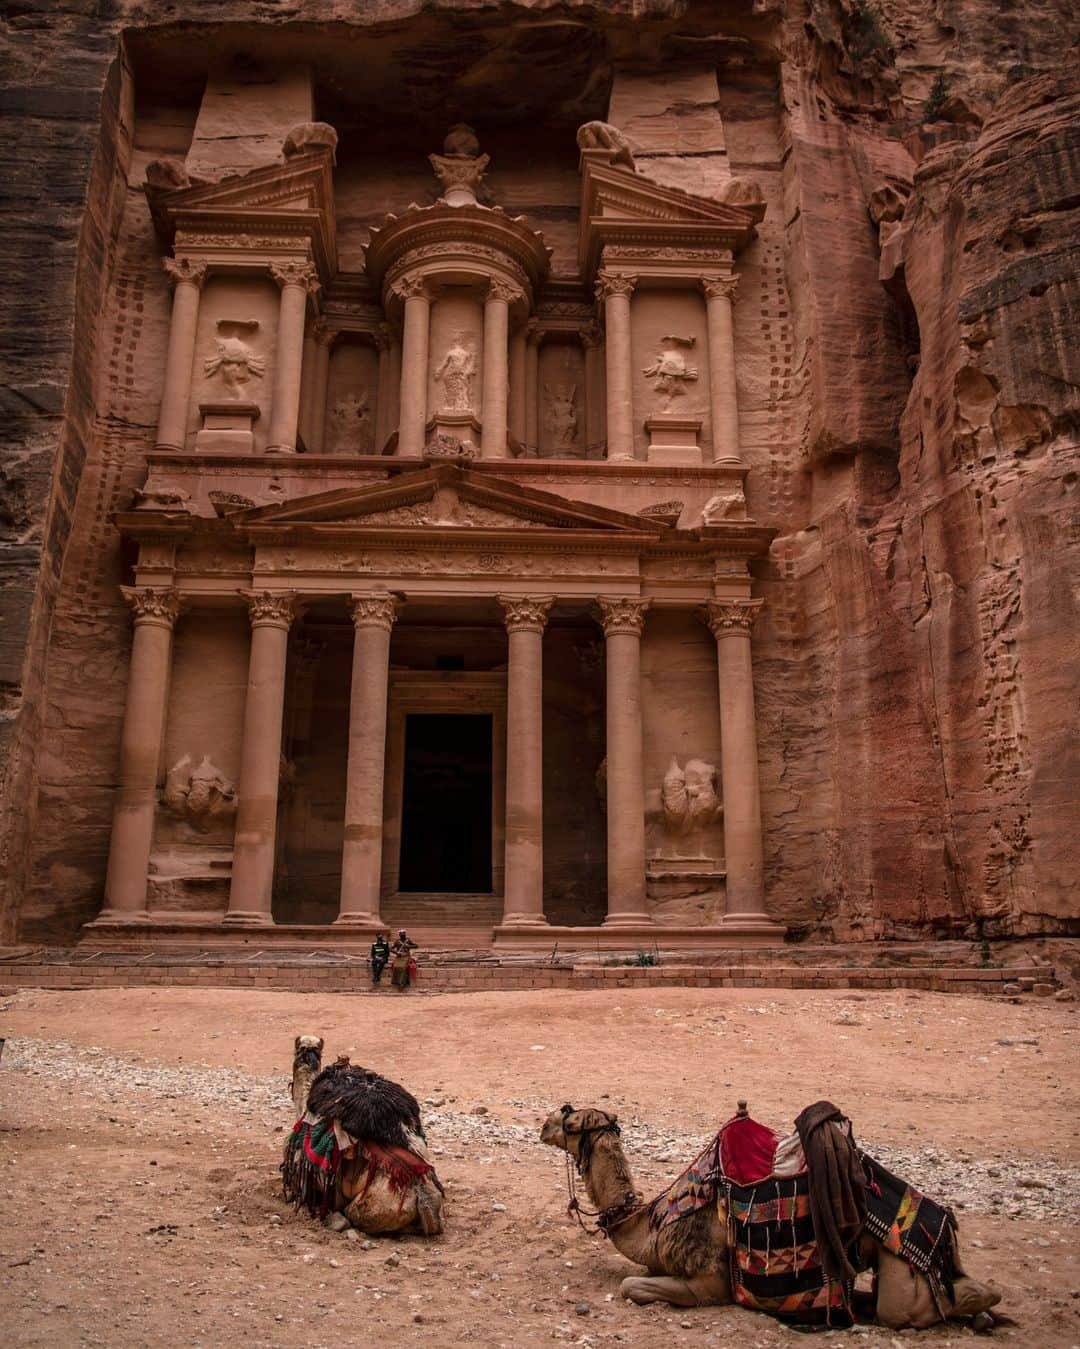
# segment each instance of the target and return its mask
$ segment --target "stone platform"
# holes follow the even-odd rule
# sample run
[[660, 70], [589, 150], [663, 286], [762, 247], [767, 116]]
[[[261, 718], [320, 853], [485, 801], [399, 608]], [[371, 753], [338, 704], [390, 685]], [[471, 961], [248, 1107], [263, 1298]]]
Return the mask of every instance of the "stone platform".
[[[738, 951], [561, 953], [556, 946], [547, 956], [495, 954], [491, 949], [439, 949], [421, 943], [421, 974], [416, 991], [428, 993], [564, 988], [571, 989], [696, 987], [701, 988], [909, 989], [972, 994], [1000, 994], [1007, 982], [1051, 992], [1058, 985], [1054, 967], [1026, 958], [1014, 964], [981, 964], [977, 947], [957, 942], [923, 946], [829, 947], [789, 947]], [[0, 948], [0, 993], [25, 987], [67, 989], [162, 986], [267, 989], [286, 991], [372, 993], [366, 962], [366, 947], [338, 942], [333, 950], [318, 947], [270, 949], [253, 933], [247, 941], [209, 947], [159, 944], [155, 949], [87, 944], [76, 948]], [[637, 965], [641, 953], [659, 960], [657, 965]]]

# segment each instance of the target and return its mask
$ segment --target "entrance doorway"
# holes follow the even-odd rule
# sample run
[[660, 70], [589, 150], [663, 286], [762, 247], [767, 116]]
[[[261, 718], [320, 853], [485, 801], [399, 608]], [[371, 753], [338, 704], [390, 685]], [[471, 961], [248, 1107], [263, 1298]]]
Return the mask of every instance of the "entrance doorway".
[[400, 861], [398, 889], [403, 892], [488, 894], [492, 892], [492, 716], [487, 714], [439, 714], [413, 713], [406, 716]]

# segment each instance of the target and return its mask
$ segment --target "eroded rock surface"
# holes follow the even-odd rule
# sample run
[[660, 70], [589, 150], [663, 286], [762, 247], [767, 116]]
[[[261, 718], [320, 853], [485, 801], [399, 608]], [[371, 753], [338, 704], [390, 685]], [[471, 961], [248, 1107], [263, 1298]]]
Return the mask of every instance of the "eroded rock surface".
[[[17, 5], [7, 19], [5, 292], [1, 311], [11, 447], [0, 484], [4, 622], [0, 632], [0, 857], [4, 936], [69, 936], [100, 907], [131, 635], [118, 587], [128, 566], [108, 519], [144, 481], [170, 310], [142, 184], [153, 161], [171, 161], [204, 180], [281, 155], [282, 137], [296, 125], [327, 116], [342, 133], [371, 122], [401, 71], [411, 72], [416, 118], [442, 124], [448, 92], [463, 119], [546, 120], [553, 142], [584, 121], [611, 121], [626, 135], [640, 173], [724, 200], [733, 180], [751, 180], [769, 208], [745, 257], [735, 322], [749, 513], [780, 532], [758, 581], [767, 602], [754, 644], [769, 906], [794, 929], [854, 938], [922, 932], [1054, 933], [1074, 920], [1067, 887], [1075, 872], [1076, 478], [1078, 359], [1068, 320], [1077, 309], [1078, 85], [1066, 62], [1076, 15], [1062, 0], [1029, 0], [1020, 13], [983, 0], [942, 7], [925, 0], [829, 0], [740, 7], [565, 3], [557, 16], [527, 2], [481, 12], [451, 2], [281, 6], [181, 0], [152, 32], [137, 7], [121, 4], [90, 21], [78, 5]], [[532, 180], [491, 177], [510, 214], [524, 212], [553, 244], [556, 271], [572, 271], [575, 199], [543, 166]], [[311, 62], [326, 110], [289, 86], [271, 125], [231, 125], [229, 81], [259, 81], [284, 51]], [[406, 129], [400, 180], [338, 195], [343, 260], [355, 267], [368, 227], [424, 180]], [[200, 109], [197, 53], [240, 53]], [[371, 87], [348, 89], [347, 72], [363, 59]]]

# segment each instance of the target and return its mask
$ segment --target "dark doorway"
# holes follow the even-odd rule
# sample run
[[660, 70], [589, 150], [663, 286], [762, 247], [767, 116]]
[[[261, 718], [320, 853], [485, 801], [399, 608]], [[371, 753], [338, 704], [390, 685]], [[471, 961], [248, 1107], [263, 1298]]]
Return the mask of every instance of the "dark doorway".
[[399, 890], [405, 892], [491, 893], [492, 887], [492, 716], [471, 714], [409, 714], [406, 722]]

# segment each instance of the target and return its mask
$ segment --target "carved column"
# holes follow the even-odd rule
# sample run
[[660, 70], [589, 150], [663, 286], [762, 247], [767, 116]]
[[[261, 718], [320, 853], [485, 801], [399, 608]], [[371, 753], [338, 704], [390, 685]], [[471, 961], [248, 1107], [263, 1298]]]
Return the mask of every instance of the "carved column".
[[702, 286], [706, 297], [711, 412], [714, 461], [739, 460], [740, 451], [732, 304], [738, 281], [737, 276], [703, 279]]
[[315, 325], [311, 323], [306, 330], [303, 346], [301, 395], [298, 424], [300, 437], [309, 453], [312, 449], [311, 415], [316, 374], [317, 349]]
[[596, 295], [604, 301], [606, 341], [607, 459], [617, 461], [628, 461], [634, 458], [631, 330], [631, 295], [636, 284], [636, 277], [601, 272], [596, 285]]
[[509, 410], [509, 428], [511, 436], [520, 446], [525, 443], [527, 436], [527, 347], [525, 326], [521, 325], [514, 332], [510, 339], [509, 370], [510, 399]]
[[119, 787], [114, 811], [103, 908], [100, 921], [131, 921], [146, 917], [147, 886], [172, 653], [173, 628], [181, 607], [176, 590], [122, 587], [122, 593], [134, 612], [135, 618], [126, 707], [121, 735]]
[[267, 453], [295, 452], [298, 421], [305, 322], [308, 296], [317, 293], [319, 288], [314, 267], [310, 264], [291, 262], [270, 265], [270, 273], [279, 286], [281, 292], [275, 354], [275, 365], [270, 426]]
[[602, 378], [600, 353], [603, 337], [599, 324], [591, 323], [581, 332], [581, 339], [584, 350], [585, 416], [585, 457], [591, 457], [603, 440], [603, 401], [601, 391]]
[[404, 324], [402, 348], [402, 368], [400, 384], [399, 454], [420, 457], [425, 441], [427, 410], [430, 313], [430, 296], [421, 278], [409, 277], [398, 282], [394, 290], [404, 298]]
[[248, 924], [266, 924], [272, 921], [271, 913], [287, 655], [289, 629], [297, 611], [294, 592], [242, 592], [248, 603], [252, 632], [242, 736], [241, 757], [229, 907], [224, 921]]
[[539, 350], [542, 339], [542, 332], [535, 320], [530, 320], [526, 326], [525, 433], [524, 439], [529, 457], [536, 457], [539, 453], [540, 436], [539, 431]]
[[338, 924], [380, 924], [379, 908], [382, 862], [384, 765], [385, 761], [390, 637], [399, 607], [398, 599], [388, 594], [353, 596], [351, 608], [354, 625], [354, 644], [349, 723], [346, 798], [340, 908]]
[[498, 280], [491, 280], [484, 302], [481, 456], [485, 458], [506, 458], [507, 442], [508, 366], [508, 339], [509, 305], [521, 294], [516, 288]]
[[717, 642], [721, 737], [721, 759], [727, 899], [724, 925], [767, 933], [771, 928], [783, 932], [765, 916], [762, 839], [750, 632], [763, 600], [710, 601], [702, 613]]
[[508, 633], [506, 810], [505, 815], [505, 873], [503, 923], [507, 925], [535, 925], [545, 923], [543, 909], [542, 694], [543, 634], [553, 597], [521, 597], [499, 596]]
[[156, 442], [156, 449], [181, 451], [185, 448], [201, 289], [206, 277], [207, 266], [186, 258], [164, 259], [164, 267], [174, 288], [165, 372]]
[[310, 416], [310, 448], [313, 453], [323, 453], [325, 448], [325, 432], [330, 358], [332, 348], [338, 333], [322, 321], [314, 324], [314, 337], [316, 345]]
[[392, 380], [393, 376], [391, 331], [388, 324], [382, 323], [375, 330], [374, 339], [378, 355], [374, 442], [374, 453], [381, 454], [392, 432]]
[[608, 905], [606, 925], [637, 924], [651, 921], [646, 908], [644, 794], [640, 669], [640, 641], [649, 600], [597, 597], [605, 638], [606, 670], [607, 838], [608, 874]]

